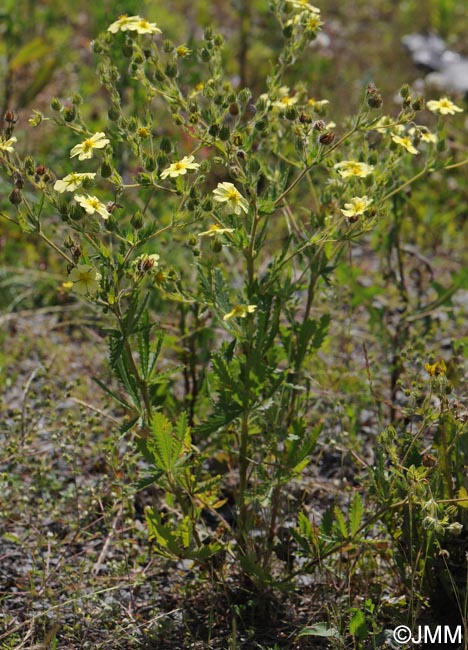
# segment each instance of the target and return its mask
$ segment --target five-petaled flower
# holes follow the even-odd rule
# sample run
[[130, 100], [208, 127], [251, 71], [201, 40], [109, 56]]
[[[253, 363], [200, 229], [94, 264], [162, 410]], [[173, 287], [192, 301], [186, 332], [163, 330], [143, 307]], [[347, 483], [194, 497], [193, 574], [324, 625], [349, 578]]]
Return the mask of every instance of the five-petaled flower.
[[69, 279], [73, 284], [73, 290], [82, 295], [93, 295], [98, 291], [101, 278], [101, 276], [94, 268], [87, 264], [81, 264], [72, 269], [69, 275]]
[[89, 138], [86, 139], [81, 143], [72, 148], [70, 155], [71, 158], [77, 156], [79, 160], [82, 160], [92, 158], [94, 149], [100, 149], [105, 147], [110, 141], [106, 137], [105, 133], [101, 132], [97, 132]]
[[17, 142], [17, 138], [16, 137], [12, 137], [5, 141], [0, 141], [0, 151], [5, 151], [9, 153], [13, 153], [14, 151], [12, 144]]
[[96, 173], [80, 173], [74, 172], [69, 174], [62, 179], [55, 182], [54, 186], [54, 190], [58, 192], [62, 193], [66, 191], [72, 192], [82, 185], [82, 183], [87, 179], [92, 180], [96, 177]]
[[392, 140], [397, 144], [403, 147], [410, 153], [414, 155], [419, 154], [419, 152], [414, 146], [411, 138], [407, 136], [392, 135]]
[[109, 213], [107, 208], [97, 197], [89, 195], [74, 195], [74, 200], [78, 203], [84, 208], [87, 213], [91, 215], [95, 213], [100, 214], [103, 219], [108, 219]]
[[207, 231], [202, 232], [197, 236], [202, 237], [204, 236], [209, 237], [213, 237], [217, 235], [234, 232], [234, 229], [230, 228], [225, 228], [217, 224], [212, 224]]
[[278, 91], [278, 99], [272, 102], [272, 106], [276, 107], [282, 110], [286, 110], [288, 107], [292, 106], [298, 102], [298, 98], [296, 95], [290, 96], [289, 92], [289, 87], [285, 86], [281, 86]]
[[244, 305], [236, 304], [231, 311], [226, 314], [223, 318], [224, 321], [227, 321], [233, 318], [246, 318], [248, 314], [252, 314], [256, 311], [257, 307], [256, 305]]
[[108, 27], [108, 31], [112, 33], [116, 33], [119, 31], [135, 31], [141, 34], [151, 34], [162, 33], [155, 23], [151, 23], [137, 15], [134, 16], [122, 15]]
[[431, 111], [435, 113], [439, 113], [442, 115], [453, 115], [457, 112], [463, 112], [463, 109], [455, 105], [451, 100], [446, 97], [443, 97], [438, 100], [431, 100], [426, 103], [426, 107]]
[[174, 178], [178, 176], [186, 174], [188, 170], [197, 170], [200, 166], [199, 164], [194, 162], [194, 156], [185, 156], [183, 159], [172, 164], [161, 173], [161, 178], [165, 179], [168, 177]]
[[222, 203], [226, 203], [227, 205], [234, 213], [239, 215], [243, 211], [248, 214], [248, 202], [241, 194], [232, 183], [228, 182], [218, 183], [217, 188], [213, 192], [215, 201]]
[[371, 174], [375, 168], [373, 166], [368, 164], [351, 160], [343, 161], [335, 164], [334, 167], [343, 179], [346, 179], [354, 176], [364, 178]]
[[366, 196], [361, 197], [354, 197], [350, 199], [349, 203], [345, 203], [341, 211], [344, 216], [351, 217], [362, 215], [368, 208], [372, 204], [372, 199], [370, 199]]

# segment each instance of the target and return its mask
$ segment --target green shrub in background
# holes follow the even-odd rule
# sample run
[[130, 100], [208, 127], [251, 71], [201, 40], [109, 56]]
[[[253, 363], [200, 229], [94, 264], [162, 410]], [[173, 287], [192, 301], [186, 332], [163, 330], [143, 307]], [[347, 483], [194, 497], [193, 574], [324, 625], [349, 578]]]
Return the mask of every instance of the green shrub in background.
[[[96, 380], [122, 410], [121, 434], [132, 432], [149, 468], [140, 486], [155, 484], [164, 492], [161, 506], [147, 508], [149, 534], [161, 556], [194, 560], [216, 579], [226, 572], [241, 572], [245, 582], [259, 590], [287, 585], [300, 570], [282, 549], [293, 539], [312, 565], [360, 539], [367, 526], [359, 494], [354, 497], [348, 520], [338, 508], [330, 511], [319, 530], [288, 491], [309, 465], [322, 428], [313, 403], [314, 361], [329, 331], [330, 315], [321, 311], [321, 294], [336, 270], [343, 269], [354, 242], [394, 221], [394, 233], [399, 228], [398, 196], [430, 172], [459, 168], [466, 160], [456, 161], [445, 153], [445, 123], [462, 109], [445, 96], [426, 105], [405, 86], [400, 90], [401, 109], [391, 116], [383, 112], [380, 91], [369, 83], [357, 112], [338, 125], [329, 120], [334, 108], [326, 97], [314, 96], [303, 82], [288, 86], [288, 73], [323, 25], [319, 10], [300, 0], [273, 3], [272, 12], [284, 44], [259, 95], [232, 82], [223, 69], [223, 37], [208, 27], [200, 44], [175, 43], [163, 37], [157, 25], [138, 16], [120, 16], [93, 43], [99, 77], [108, 98], [108, 116], [96, 130], [86, 118], [91, 99], [73, 93], [69, 102], [53, 99], [51, 116], [35, 110], [29, 124], [53, 138], [58, 128], [69, 131], [69, 161], [51, 169], [45, 160], [20, 154], [24, 144], [15, 135], [15, 112], [7, 110], [0, 149], [12, 210], [1, 216], [53, 249], [63, 262], [62, 288], [104, 311], [110, 366], [119, 384], [117, 391]], [[409, 504], [409, 498], [392, 486], [391, 503], [377, 490], [384, 514]], [[434, 500], [445, 498], [450, 482], [444, 473], [435, 488]], [[452, 511], [446, 525], [456, 524]]]

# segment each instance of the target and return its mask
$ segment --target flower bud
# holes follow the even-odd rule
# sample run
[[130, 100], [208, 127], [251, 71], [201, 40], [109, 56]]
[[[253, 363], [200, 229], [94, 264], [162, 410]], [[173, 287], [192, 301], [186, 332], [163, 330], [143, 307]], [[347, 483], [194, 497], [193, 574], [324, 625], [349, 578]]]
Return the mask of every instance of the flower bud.
[[165, 67], [165, 74], [170, 78], [176, 78], [178, 75], [178, 67], [176, 62], [174, 61], [168, 61]]
[[144, 161], [145, 168], [147, 172], [152, 172], [156, 170], [156, 166], [157, 166], [154, 156], [148, 155], [149, 156], [145, 156]]
[[213, 137], [217, 137], [219, 133], [219, 126], [216, 124], [211, 124], [208, 130], [209, 135], [210, 135]]
[[293, 121], [297, 119], [299, 115], [297, 109], [293, 106], [288, 106], [285, 111], [285, 115], [288, 120]]
[[144, 219], [143, 214], [138, 209], [134, 214], [131, 219], [131, 223], [132, 227], [136, 230], [139, 230], [144, 224]]
[[8, 109], [5, 113], [4, 117], [4, 121], [9, 124], [11, 125], [16, 123], [17, 121], [17, 116], [15, 112]]
[[215, 238], [213, 238], [210, 245], [211, 249], [214, 253], [218, 253], [221, 252], [223, 247], [221, 242], [219, 239]]
[[213, 209], [213, 203], [211, 199], [212, 198], [206, 197], [202, 203], [202, 206], [201, 206], [204, 211], [209, 212]]
[[242, 134], [236, 133], [233, 135], [232, 141], [233, 139], [233, 144], [237, 147], [238, 147], [242, 146], [243, 142]]
[[229, 113], [233, 116], [237, 116], [239, 113], [239, 105], [236, 103], [238, 102], [234, 102], [230, 104], [229, 109]]
[[188, 238], [187, 243], [190, 247], [192, 247], [196, 246], [198, 242], [198, 238], [192, 233], [191, 233]]
[[24, 163], [24, 170], [28, 175], [32, 176], [35, 172], [35, 168], [33, 159], [29, 156], [25, 158]]
[[222, 125], [219, 131], [219, 139], [223, 141], [228, 141], [230, 137], [230, 131], [229, 126], [225, 125]]
[[204, 62], [209, 62], [211, 58], [211, 55], [208, 49], [204, 48], [202, 48], [200, 53], [200, 57], [203, 63]]
[[369, 90], [369, 87], [366, 96], [367, 103], [370, 108], [378, 109], [383, 105], [383, 100], [381, 95], [376, 88]]
[[50, 105], [53, 111], [61, 111], [62, 109], [62, 104], [59, 98], [55, 97], [51, 99]]
[[120, 117], [120, 107], [116, 104], [112, 104], [109, 109], [108, 112], [108, 116], [111, 121], [117, 121]]
[[9, 200], [12, 204], [16, 206], [20, 204], [22, 200], [21, 192], [19, 188], [14, 188], [10, 194], [9, 196]]
[[314, 122], [313, 125], [314, 130], [321, 132], [322, 131], [326, 128], [326, 122], [322, 120], [318, 120]]
[[402, 98], [405, 99], [409, 96], [410, 91], [409, 86], [408, 84], [404, 84], [400, 89], [399, 93]]
[[206, 27], [204, 32], [204, 36], [205, 40], [209, 41], [213, 39], [214, 35], [213, 36], [213, 31], [212, 27]]
[[100, 174], [102, 178], [109, 178], [112, 174], [112, 168], [110, 164], [107, 160], [103, 160], [100, 170]]
[[74, 121], [76, 117], [77, 113], [75, 106], [70, 106], [65, 108], [63, 113], [64, 119], [67, 123], [70, 123]]
[[78, 93], [74, 93], [71, 98], [71, 101], [74, 106], [78, 106], [82, 104], [83, 104], [83, 100], [82, 96]]
[[319, 137], [319, 142], [324, 145], [331, 145], [335, 138], [335, 133], [332, 131], [324, 131]]
[[299, 121], [303, 124], [311, 124], [313, 120], [312, 116], [302, 111], [299, 115]]
[[425, 99], [421, 96], [417, 96], [413, 101], [411, 105], [414, 110], [417, 111], [423, 110], [425, 107]]
[[46, 174], [46, 167], [43, 165], [38, 165], [35, 170], [35, 174], [38, 176], [42, 176]]
[[218, 34], [215, 35], [214, 39], [214, 43], [218, 48], [224, 45], [224, 39], [222, 35], [218, 33]]

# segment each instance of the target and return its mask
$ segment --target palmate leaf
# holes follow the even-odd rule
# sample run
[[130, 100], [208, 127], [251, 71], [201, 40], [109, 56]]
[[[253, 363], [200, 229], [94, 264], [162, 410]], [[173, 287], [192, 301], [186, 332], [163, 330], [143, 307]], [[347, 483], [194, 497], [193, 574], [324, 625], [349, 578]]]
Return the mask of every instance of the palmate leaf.
[[171, 422], [162, 413], [156, 413], [152, 418], [150, 431], [151, 436], [147, 443], [148, 448], [153, 457], [154, 462], [158, 468], [166, 472], [174, 470], [177, 462], [190, 446], [190, 431], [188, 427], [185, 412], [181, 415], [177, 423], [175, 430]]

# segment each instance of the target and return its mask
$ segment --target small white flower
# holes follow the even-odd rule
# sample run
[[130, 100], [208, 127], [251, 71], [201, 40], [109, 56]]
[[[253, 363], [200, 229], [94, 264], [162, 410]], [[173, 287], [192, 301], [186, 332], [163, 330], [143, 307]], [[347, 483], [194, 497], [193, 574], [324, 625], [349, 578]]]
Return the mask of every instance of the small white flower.
[[101, 279], [101, 275], [92, 267], [86, 264], [81, 264], [71, 270], [69, 277], [69, 281], [73, 283], [73, 290], [82, 295], [93, 295], [99, 290], [99, 283]]
[[17, 142], [17, 138], [16, 137], [12, 137], [5, 141], [0, 141], [0, 151], [5, 151], [9, 153], [13, 153], [14, 151], [12, 144]]
[[397, 144], [403, 147], [410, 153], [414, 155], [419, 154], [419, 152], [414, 146], [410, 137], [406, 136], [401, 137], [397, 135], [392, 135], [392, 140]]
[[105, 147], [110, 141], [106, 137], [105, 133], [99, 132], [86, 139], [81, 143], [72, 148], [70, 155], [71, 158], [77, 156], [79, 160], [82, 160], [92, 158], [94, 149], [100, 149]]
[[353, 197], [349, 203], [345, 203], [341, 211], [344, 216], [351, 217], [362, 215], [368, 208], [372, 204], [372, 199], [370, 199], [366, 196], [361, 197]]
[[218, 183], [217, 187], [213, 192], [214, 200], [221, 203], [226, 203], [227, 205], [234, 213], [239, 215], [243, 211], [248, 214], [248, 202], [235, 187], [232, 183], [228, 182]]
[[89, 195], [74, 195], [75, 201], [81, 205], [85, 209], [86, 213], [91, 214], [98, 213], [104, 219], [109, 219], [109, 213], [107, 208], [97, 197]]
[[161, 179], [165, 179], [168, 177], [174, 178], [181, 175], [185, 175], [188, 170], [195, 170], [199, 169], [200, 165], [194, 162], [194, 156], [186, 156], [180, 161], [178, 161], [172, 164], [161, 173]]
[[373, 166], [368, 164], [352, 160], [347, 161], [343, 161], [335, 164], [334, 167], [343, 179], [349, 178], [354, 176], [362, 178], [366, 177], [373, 172], [374, 168]]
[[426, 103], [426, 107], [431, 111], [443, 115], [453, 115], [457, 112], [463, 112], [463, 110], [454, 104], [451, 100], [446, 97], [442, 97], [441, 99], [437, 100], [431, 100]]
[[83, 181], [87, 179], [93, 180], [97, 173], [78, 173], [74, 172], [69, 174], [62, 179], [55, 182], [54, 186], [54, 190], [61, 193], [68, 191], [72, 192], [82, 185]]

